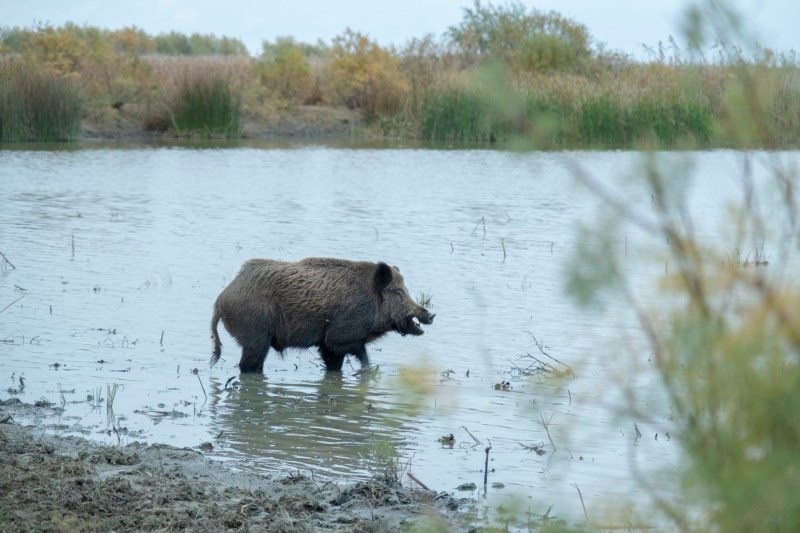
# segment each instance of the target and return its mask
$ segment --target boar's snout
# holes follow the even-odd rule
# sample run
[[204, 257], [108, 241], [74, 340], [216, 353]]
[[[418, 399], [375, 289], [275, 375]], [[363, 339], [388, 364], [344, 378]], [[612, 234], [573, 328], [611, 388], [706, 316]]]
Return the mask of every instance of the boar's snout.
[[424, 331], [419, 324], [427, 325], [432, 324], [435, 314], [431, 314], [427, 309], [421, 307], [412, 314], [410, 314], [396, 330], [403, 335], [409, 334], [418, 336], [423, 334]]

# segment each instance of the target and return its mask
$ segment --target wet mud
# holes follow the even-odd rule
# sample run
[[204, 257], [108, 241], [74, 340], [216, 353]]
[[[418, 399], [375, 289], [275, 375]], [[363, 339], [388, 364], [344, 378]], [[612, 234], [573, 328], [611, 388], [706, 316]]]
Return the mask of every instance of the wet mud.
[[[468, 525], [459, 522], [460, 509], [468, 503], [449, 494], [390, 485], [374, 480], [350, 484], [315, 480], [301, 474], [263, 475], [236, 472], [222, 463], [208, 460], [200, 450], [156, 444], [131, 443], [126, 446], [105, 446], [74, 436], [59, 436], [57, 431], [58, 409], [47, 405], [36, 406], [11, 398], [0, 402], [0, 531], [130, 531], [147, 530], [170, 531], [267, 531], [271, 532], [340, 531], [405, 531], [416, 525], [432, 530], [463, 530]], [[35, 420], [35, 424], [23, 426], [16, 420]]]

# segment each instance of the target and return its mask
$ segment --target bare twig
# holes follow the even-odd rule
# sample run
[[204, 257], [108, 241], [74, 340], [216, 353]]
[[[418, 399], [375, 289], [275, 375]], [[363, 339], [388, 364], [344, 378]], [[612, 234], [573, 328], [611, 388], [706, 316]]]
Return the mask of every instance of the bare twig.
[[557, 450], [557, 449], [551, 436], [549, 430], [549, 424], [552, 419], [552, 413], [548, 420], [545, 420], [542, 414], [540, 412], [540, 416], [541, 422], [554, 449], [554, 454]]
[[205, 404], [207, 400], [207, 395], [204, 386], [200, 377], [199, 374], [196, 374], [198, 378], [198, 380], [201, 386], [201, 388], [204, 394], [205, 400], [203, 405], [205, 405]]
[[3, 312], [25, 297], [28, 294], [24, 294], [9, 304], [1, 310], [0, 311], [1, 314]]
[[462, 426], [459, 428], [463, 428], [475, 442], [478, 445], [482, 444], [481, 443], [481, 441], [474, 436], [469, 430], [466, 426]]
[[363, 367], [351, 374], [352, 376], [356, 377], [369, 372], [377, 372], [383, 364], [377, 364], [375, 365], [369, 365], [365, 367]]
[[559, 364], [565, 367], [571, 371], [571, 369], [568, 365], [557, 359], [553, 357], [548, 353], [544, 351], [544, 345], [543, 341], [539, 341], [532, 332], [526, 331], [532, 338], [534, 342], [542, 354]]
[[16, 270], [16, 268], [14, 264], [10, 261], [8, 259], [0, 250], [0, 256], [4, 261], [6, 263], [14, 269]]
[[582, 506], [584, 512], [585, 518], [588, 523], [589, 520], [588, 515], [582, 495], [581, 491], [576, 483], [572, 483], [571, 485], [576, 488], [577, 492], [578, 492], [579, 496]]
[[432, 490], [412, 474], [408, 471], [407, 475], [410, 479], [419, 485], [425, 490], [431, 491], [429, 490]]
[[529, 451], [533, 451], [537, 453], [537, 455], [543, 455], [546, 453], [544, 449], [544, 443], [542, 442], [530, 445], [525, 444], [520, 442], [520, 446]]

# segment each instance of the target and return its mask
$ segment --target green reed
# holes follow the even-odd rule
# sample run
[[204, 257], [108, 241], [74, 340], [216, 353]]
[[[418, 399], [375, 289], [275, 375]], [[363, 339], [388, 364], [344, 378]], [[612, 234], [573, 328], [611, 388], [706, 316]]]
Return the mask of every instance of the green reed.
[[709, 107], [698, 102], [680, 98], [658, 97], [646, 95], [637, 97], [627, 104], [608, 95], [603, 95], [587, 99], [577, 110], [576, 124], [579, 142], [586, 145], [619, 146], [648, 140], [663, 146], [673, 146], [683, 141], [698, 143], [706, 143], [711, 139], [713, 132], [713, 117]]
[[452, 87], [430, 91], [424, 101], [418, 128], [420, 138], [429, 140], [494, 142], [511, 138], [526, 131], [528, 119], [524, 112], [511, 111], [498, 105], [496, 99], [482, 92], [460, 87]]
[[586, 95], [582, 100], [563, 99], [556, 94], [517, 95], [515, 109], [499, 109], [493, 98], [462, 88], [449, 88], [432, 92], [427, 95], [423, 106], [418, 131], [421, 138], [433, 140], [460, 141], [483, 141], [508, 140], [529, 135], [551, 146], [622, 146], [648, 140], [662, 146], [671, 147], [683, 142], [708, 143], [714, 134], [714, 117], [709, 106], [681, 95], [653, 95], [643, 94], [625, 99], [615, 94]]
[[208, 137], [217, 137], [232, 138], [237, 137], [241, 134], [242, 116], [241, 94], [228, 82], [220, 76], [212, 77], [198, 77], [184, 82], [178, 93], [173, 120], [175, 129], [182, 135], [200, 135]]
[[70, 78], [60, 75], [45, 68], [26, 63], [9, 61], [0, 64], [0, 142], [53, 141], [70, 141], [77, 138], [80, 131], [83, 100], [77, 86]]

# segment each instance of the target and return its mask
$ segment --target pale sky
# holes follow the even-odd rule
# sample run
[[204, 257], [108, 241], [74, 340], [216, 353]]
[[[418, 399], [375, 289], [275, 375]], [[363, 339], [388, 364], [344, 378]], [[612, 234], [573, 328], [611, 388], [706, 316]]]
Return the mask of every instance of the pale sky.
[[[223, 0], [0, 0], [0, 26], [32, 27], [38, 22], [59, 26], [69, 21], [109, 29], [135, 26], [152, 35], [173, 31], [189, 34], [198, 33], [239, 38], [254, 55], [260, 53], [262, 40], [274, 41], [277, 36], [292, 36], [299, 41], [315, 43], [319, 38], [328, 43], [348, 27], [365, 34], [383, 45], [402, 45], [412, 38], [432, 34], [438, 37], [462, 20], [463, 8], [473, 6], [472, 0]], [[686, 2], [682, 0], [524, 0], [519, 3], [545, 11], [554, 10], [586, 26], [593, 37], [607, 48], [643, 57], [643, 45], [654, 47], [671, 36], [679, 37], [681, 14]], [[761, 44], [779, 51], [800, 50], [800, 0], [732, 0]]]

